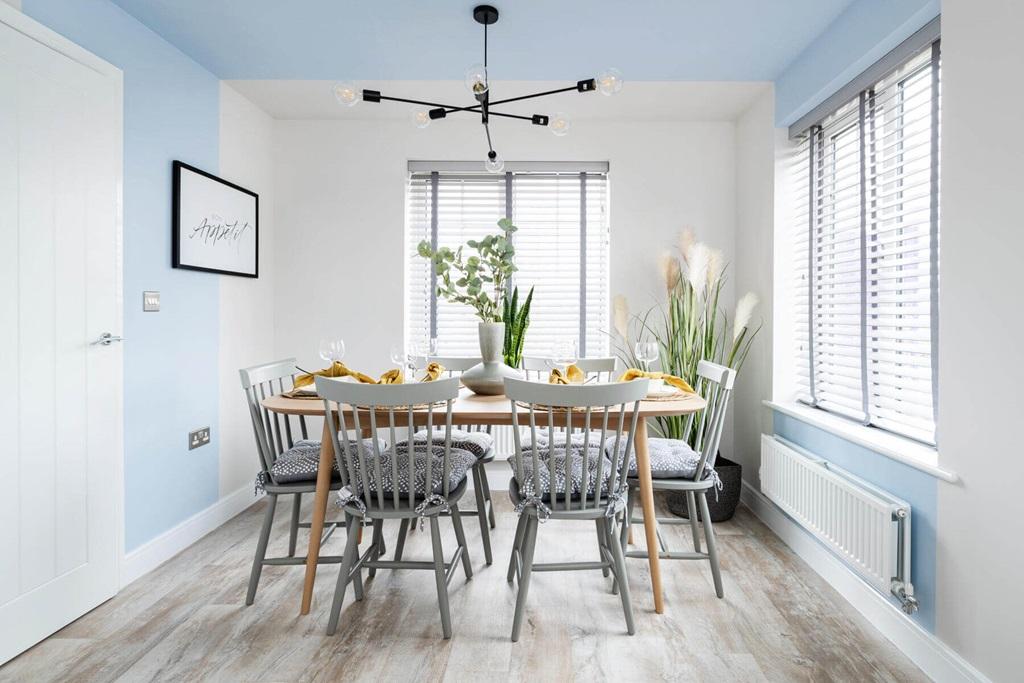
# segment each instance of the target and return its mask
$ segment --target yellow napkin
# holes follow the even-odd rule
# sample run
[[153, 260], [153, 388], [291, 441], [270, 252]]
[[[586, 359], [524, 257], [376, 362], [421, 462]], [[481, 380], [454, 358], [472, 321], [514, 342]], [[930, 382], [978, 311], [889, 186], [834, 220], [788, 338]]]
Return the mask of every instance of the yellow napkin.
[[695, 393], [691, 386], [681, 378], [668, 374], [660, 372], [646, 372], [632, 367], [621, 376], [619, 381], [625, 382], [640, 378], [645, 378], [655, 380], [661, 380], [677, 388], [684, 393]]
[[430, 362], [426, 367], [424, 376], [418, 381], [423, 382], [427, 382], [437, 380], [445, 370], [444, 366], [436, 362]]
[[585, 374], [576, 364], [570, 364], [564, 373], [560, 368], [553, 369], [549, 377], [549, 383], [556, 384], [579, 384], [585, 382]]
[[403, 380], [401, 370], [396, 368], [385, 372], [378, 381], [363, 373], [351, 370], [339, 361], [334, 361], [330, 367], [308, 374], [303, 374], [296, 377], [294, 384], [295, 389], [313, 384], [315, 375], [332, 378], [352, 377], [361, 383], [374, 384], [400, 384]]
[[402, 384], [404, 380], [402, 370], [398, 368], [394, 368], [387, 371], [381, 375], [379, 381], [375, 382], [369, 377], [369, 382], [363, 382], [366, 383], [391, 384]]

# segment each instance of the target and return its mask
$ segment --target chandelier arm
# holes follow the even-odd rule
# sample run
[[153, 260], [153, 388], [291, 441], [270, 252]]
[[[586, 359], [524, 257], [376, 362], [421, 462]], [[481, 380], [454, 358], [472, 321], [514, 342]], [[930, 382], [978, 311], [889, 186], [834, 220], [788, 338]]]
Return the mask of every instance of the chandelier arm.
[[489, 152], [494, 152], [490, 134], [489, 128], [489, 124], [485, 123], [482, 125], [484, 125]]
[[492, 110], [489, 110], [489, 115], [494, 116], [524, 120], [533, 122], [534, 117], [530, 116], [526, 116], [510, 114], [496, 112]]
[[573, 91], [578, 91], [578, 87], [574, 85], [569, 87], [522, 96], [495, 101], [490, 102], [491, 106], [496, 105], [513, 102], [561, 93]]
[[443, 108], [448, 112], [465, 111], [470, 112], [479, 111], [479, 106], [471, 107], [459, 107], [452, 105], [448, 105], [437, 103], [380, 95], [378, 100], [385, 101], [390, 101], [406, 103], [436, 108]]

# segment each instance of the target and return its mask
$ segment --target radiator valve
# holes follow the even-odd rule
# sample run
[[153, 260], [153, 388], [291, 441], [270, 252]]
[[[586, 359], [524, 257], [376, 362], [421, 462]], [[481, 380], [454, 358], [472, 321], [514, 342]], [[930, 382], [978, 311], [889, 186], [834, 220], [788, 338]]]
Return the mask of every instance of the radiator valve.
[[909, 615], [913, 614], [918, 610], [919, 604], [913, 593], [913, 585], [894, 579], [891, 585], [891, 593], [900, 601], [902, 610]]

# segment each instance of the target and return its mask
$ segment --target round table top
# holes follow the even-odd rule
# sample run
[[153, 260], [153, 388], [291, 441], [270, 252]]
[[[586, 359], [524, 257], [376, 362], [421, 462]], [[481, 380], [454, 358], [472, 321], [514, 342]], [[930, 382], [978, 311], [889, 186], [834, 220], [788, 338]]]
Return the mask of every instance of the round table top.
[[[452, 419], [462, 425], [475, 424], [487, 425], [492, 424], [511, 423], [512, 417], [511, 403], [505, 395], [487, 396], [475, 394], [463, 387], [452, 405]], [[702, 410], [706, 405], [706, 400], [695, 394], [688, 394], [678, 399], [641, 401], [638, 413], [639, 418], [647, 418], [686, 415]], [[289, 415], [320, 416], [324, 415], [324, 403], [321, 399], [299, 398], [289, 398], [282, 395], [276, 395], [262, 400], [261, 405], [271, 412]], [[526, 408], [518, 412], [521, 420], [529, 417]], [[426, 415], [428, 411], [423, 408], [414, 410], [415, 415]], [[442, 407], [434, 407], [435, 416]], [[555, 413], [566, 414], [564, 410]], [[633, 411], [626, 411], [630, 416]]]

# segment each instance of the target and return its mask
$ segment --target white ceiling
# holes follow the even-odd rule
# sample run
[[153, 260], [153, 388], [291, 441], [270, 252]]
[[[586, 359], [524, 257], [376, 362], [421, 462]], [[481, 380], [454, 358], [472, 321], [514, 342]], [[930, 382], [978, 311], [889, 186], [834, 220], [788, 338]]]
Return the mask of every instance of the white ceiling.
[[[765, 82], [648, 82], [627, 82], [617, 95], [609, 97], [596, 93], [566, 93], [494, 107], [496, 111], [525, 115], [564, 112], [573, 120], [717, 121], [734, 119], [771, 85]], [[408, 119], [412, 105], [392, 102], [371, 103], [361, 102], [350, 108], [339, 105], [332, 93], [333, 80], [229, 80], [228, 84], [276, 119], [341, 120]], [[375, 89], [386, 95], [458, 106], [470, 106], [476, 103], [460, 81], [378, 81], [374, 82], [357, 82], [357, 88]], [[492, 100], [565, 87], [572, 84], [561, 82], [528, 81], [502, 81], [493, 83]], [[451, 114], [465, 118], [469, 114]]]

